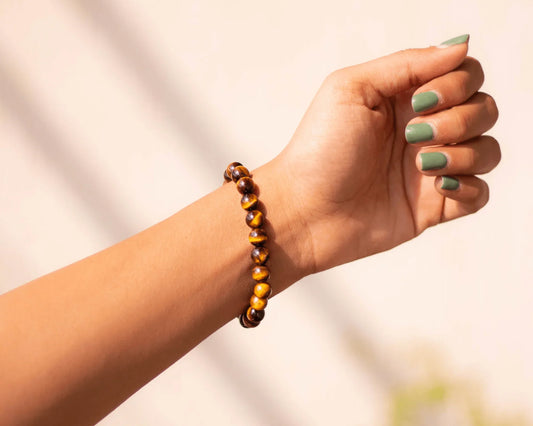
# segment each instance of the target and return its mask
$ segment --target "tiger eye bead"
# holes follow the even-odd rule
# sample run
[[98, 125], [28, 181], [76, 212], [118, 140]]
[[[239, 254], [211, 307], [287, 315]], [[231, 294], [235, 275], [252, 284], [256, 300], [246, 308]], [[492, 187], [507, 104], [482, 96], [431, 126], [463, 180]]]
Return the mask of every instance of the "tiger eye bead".
[[251, 210], [246, 216], [246, 223], [249, 227], [254, 228], [259, 228], [263, 224], [263, 220], [264, 216], [263, 216], [262, 212], [261, 212], [257, 210]]
[[271, 286], [268, 283], [264, 282], [260, 282], [255, 285], [254, 290], [254, 295], [255, 295], [260, 298], [264, 298], [268, 299], [271, 296], [272, 292]]
[[253, 180], [249, 177], [241, 177], [236, 184], [237, 189], [241, 194], [252, 193], [254, 190], [254, 184]]
[[252, 270], [252, 277], [255, 281], [260, 282], [265, 281], [269, 278], [270, 274], [270, 273], [269, 269], [265, 266], [255, 266]]
[[253, 328], [258, 326], [260, 322], [261, 321], [254, 321], [249, 319], [245, 313], [244, 313], [239, 316], [239, 321], [242, 327], [243, 326], [245, 328]]
[[230, 181], [232, 177], [232, 173], [235, 168], [235, 167], [242, 166], [242, 164], [238, 162], [232, 162], [232, 163], [228, 165], [225, 171], [225, 178], [227, 175], [230, 179]]
[[224, 172], [223, 176], [224, 176], [225, 183], [233, 181], [232, 180], [232, 179], [227, 173], [227, 168]]
[[249, 235], [249, 242], [254, 245], [256, 246], [260, 246], [265, 243], [268, 239], [268, 237], [264, 230], [260, 228], [256, 228], [258, 229], [252, 229]]
[[263, 265], [268, 259], [269, 255], [269, 252], [267, 248], [260, 246], [259, 247], [255, 247], [251, 252], [251, 257], [255, 264], [259, 265]]
[[241, 207], [246, 210], [254, 210], [257, 206], [258, 202], [258, 198], [255, 194], [251, 193], [245, 193], [241, 199]]
[[232, 181], [236, 182], [243, 177], [250, 177], [250, 174], [247, 168], [241, 165], [233, 168], [231, 175]]
[[265, 315], [265, 311], [263, 310], [257, 310], [251, 307], [249, 307], [246, 312], [246, 318], [254, 322], [259, 322], [263, 320]]
[[257, 311], [262, 310], [266, 307], [268, 302], [267, 299], [261, 298], [259, 298], [255, 295], [253, 295], [250, 300], [250, 307], [256, 310]]

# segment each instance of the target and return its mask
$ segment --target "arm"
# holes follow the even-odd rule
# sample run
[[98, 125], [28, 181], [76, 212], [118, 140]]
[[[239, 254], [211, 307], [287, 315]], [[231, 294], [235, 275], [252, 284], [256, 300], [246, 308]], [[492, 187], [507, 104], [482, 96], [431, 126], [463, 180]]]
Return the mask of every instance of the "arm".
[[[0, 423], [5, 424], [38, 420], [39, 424], [63, 424], [95, 423], [137, 390], [160, 373], [217, 329], [240, 314], [249, 301], [251, 292], [251, 247], [247, 240], [249, 229], [245, 222], [239, 194], [232, 183], [221, 187], [164, 221], [110, 248], [18, 288], [0, 297], [0, 333], [3, 342], [0, 357], [3, 372], [0, 388]], [[273, 290], [278, 293], [305, 275], [306, 248], [299, 245], [303, 230], [300, 222], [283, 210], [285, 190], [278, 187], [274, 162], [253, 171], [254, 180], [260, 189], [260, 199], [267, 207], [269, 245], [275, 259], [271, 264]]]
[[[479, 62], [467, 57], [467, 44], [464, 40], [449, 47], [405, 51], [358, 66], [336, 71], [326, 79], [287, 147], [274, 160], [252, 172], [269, 220], [272, 284], [276, 294], [304, 276], [389, 249], [420, 234], [425, 228], [475, 212], [488, 201], [488, 185], [474, 174], [489, 172], [501, 158], [497, 141], [483, 135], [495, 122], [498, 114], [493, 98], [478, 91], [484, 78]], [[237, 316], [247, 304], [251, 291], [248, 231], [235, 187], [225, 185], [163, 222], [111, 248], [30, 283], [0, 297], [0, 364], [4, 368], [0, 391], [0, 423], [79, 424], [94, 423], [229, 320]], [[414, 114], [411, 103], [413, 95], [433, 92], [435, 100]]]

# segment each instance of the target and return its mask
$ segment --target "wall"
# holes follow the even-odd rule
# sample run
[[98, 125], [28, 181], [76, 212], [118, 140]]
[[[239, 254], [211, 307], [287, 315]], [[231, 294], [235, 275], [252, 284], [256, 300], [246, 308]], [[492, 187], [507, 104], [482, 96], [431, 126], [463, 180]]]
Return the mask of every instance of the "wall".
[[526, 424], [533, 422], [533, 365], [531, 302], [533, 298], [531, 163], [533, 148], [529, 130], [533, 81], [532, 30], [533, 3], [527, 0], [505, 2], [461, 1], [414, 1], [258, 2], [82, 0], [68, 2], [3, 0], [0, 5], [0, 289], [4, 291], [102, 249], [170, 215], [221, 184], [221, 171], [229, 161], [240, 160], [252, 169], [272, 158], [284, 147], [324, 77], [333, 69], [366, 61], [403, 48], [427, 46], [466, 32], [471, 34], [470, 53], [482, 62], [487, 78], [483, 89], [497, 98], [501, 119], [490, 133], [501, 141], [503, 161], [486, 179], [491, 186], [491, 202], [478, 214], [431, 229], [415, 240], [393, 250], [304, 279], [270, 303], [268, 321], [250, 334], [233, 321], [103, 419], [102, 425], [139, 425], [212, 424], [237, 425]]

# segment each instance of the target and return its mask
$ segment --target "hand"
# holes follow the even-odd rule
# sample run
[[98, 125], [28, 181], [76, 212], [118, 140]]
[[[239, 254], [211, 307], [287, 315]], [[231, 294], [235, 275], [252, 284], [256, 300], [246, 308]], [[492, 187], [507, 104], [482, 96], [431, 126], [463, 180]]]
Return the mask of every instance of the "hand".
[[[499, 146], [495, 139], [481, 135], [495, 124], [498, 114], [495, 102], [489, 95], [478, 92], [483, 82], [483, 72], [479, 62], [467, 56], [468, 42], [443, 47], [435, 47], [402, 51], [364, 64], [335, 71], [324, 82], [287, 147], [274, 159], [285, 182], [290, 182], [290, 214], [300, 219], [306, 232], [304, 246], [311, 247], [305, 271], [313, 273], [391, 248], [416, 236], [430, 226], [475, 212], [487, 203], [489, 195], [488, 184], [473, 175], [489, 172], [500, 160]], [[419, 116], [412, 111], [426, 108]], [[412, 141], [425, 140], [409, 144], [405, 138]]]

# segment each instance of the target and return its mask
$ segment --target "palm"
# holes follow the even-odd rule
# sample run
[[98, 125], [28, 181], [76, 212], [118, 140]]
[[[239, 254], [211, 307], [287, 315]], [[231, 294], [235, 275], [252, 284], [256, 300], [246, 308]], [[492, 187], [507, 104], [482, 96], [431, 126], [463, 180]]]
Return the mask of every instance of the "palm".
[[[414, 237], [426, 228], [439, 222], [444, 198], [434, 190], [433, 179], [420, 174], [415, 165], [416, 148], [407, 144], [404, 138], [405, 125], [413, 115], [410, 106], [411, 91], [388, 98], [382, 98], [372, 107], [354, 96], [352, 91], [341, 90], [336, 93], [330, 92], [341, 88], [321, 90], [309, 109], [294, 137], [284, 153], [288, 169], [298, 178], [299, 185], [294, 195], [304, 214], [312, 216], [311, 236], [317, 261], [316, 269], [321, 270], [391, 248]], [[338, 253], [339, 244], [344, 248], [342, 258]], [[329, 253], [336, 253], [333, 258]]]

